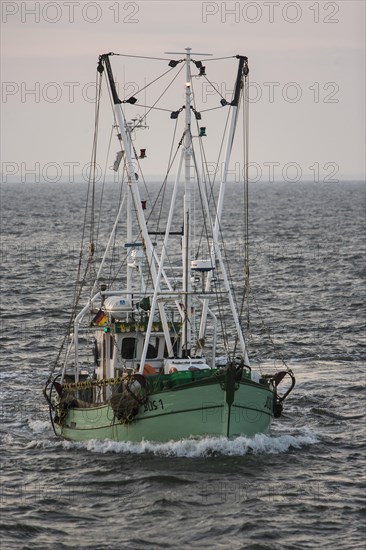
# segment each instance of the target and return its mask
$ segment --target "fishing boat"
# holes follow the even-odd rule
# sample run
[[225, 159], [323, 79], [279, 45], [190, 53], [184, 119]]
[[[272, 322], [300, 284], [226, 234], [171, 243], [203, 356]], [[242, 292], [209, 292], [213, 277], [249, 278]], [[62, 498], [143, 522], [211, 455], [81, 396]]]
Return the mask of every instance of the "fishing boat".
[[[76, 287], [72, 311], [65, 337], [44, 388], [54, 432], [59, 437], [72, 441], [105, 440], [136, 442], [144, 440], [165, 441], [206, 436], [249, 436], [268, 432], [272, 418], [281, 416], [283, 402], [294, 386], [295, 378], [289, 367], [266, 373], [251, 365], [246, 341], [244, 312], [250, 291], [249, 280], [248, 130], [249, 88], [248, 57], [241, 55], [215, 59], [209, 54], [194, 53], [187, 47], [183, 53], [170, 52], [159, 58], [145, 57], [159, 67], [157, 74], [131, 96], [120, 98], [112, 66], [114, 56], [141, 60], [144, 56], [108, 53], [99, 56], [97, 64], [97, 87], [92, 158]], [[110, 203], [106, 213], [102, 214], [102, 193], [96, 176], [98, 135], [101, 124], [101, 97], [109, 97], [111, 105], [111, 125], [118, 147], [113, 165], [106, 169], [117, 176], [116, 214], [112, 220]], [[167, 173], [158, 181], [155, 195], [151, 194], [142, 166], [149, 156], [145, 145], [150, 128], [150, 113], [162, 116], [165, 124], [171, 124], [171, 146], [167, 154]], [[241, 174], [236, 201], [244, 201], [238, 209], [243, 218], [232, 217], [225, 194], [230, 175], [231, 154], [238, 135], [243, 156]], [[227, 60], [232, 68], [232, 93], [229, 101], [210, 80], [208, 66]], [[208, 126], [218, 145], [217, 170], [208, 169], [206, 148]], [[199, 105], [200, 95], [195, 92], [201, 81], [210, 82], [214, 107]], [[241, 244], [242, 253], [239, 259], [227, 252], [224, 228]], [[162, 79], [169, 79], [150, 104], [146, 106], [146, 89], [152, 90]], [[212, 124], [212, 110], [224, 111], [222, 130]], [[180, 74], [183, 81], [176, 96], [166, 95]], [[108, 222], [112, 228], [102, 248], [100, 227]], [[161, 122], [149, 143], [163, 142]], [[105, 85], [109, 94], [102, 94]]]

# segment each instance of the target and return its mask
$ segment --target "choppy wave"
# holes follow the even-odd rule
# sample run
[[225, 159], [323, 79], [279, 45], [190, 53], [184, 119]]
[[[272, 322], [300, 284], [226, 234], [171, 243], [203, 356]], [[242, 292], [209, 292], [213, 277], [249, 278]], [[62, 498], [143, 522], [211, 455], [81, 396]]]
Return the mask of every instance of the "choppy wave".
[[[3, 548], [74, 548], [120, 550], [122, 538], [127, 548], [228, 548], [294, 548], [301, 550], [317, 547], [346, 549], [364, 547], [363, 473], [365, 432], [363, 420], [364, 342], [363, 279], [362, 258], [364, 226], [364, 185], [325, 185], [260, 185], [252, 187], [252, 289], [274, 342], [295, 373], [297, 386], [285, 404], [283, 417], [273, 423], [270, 434], [236, 438], [210, 437], [160, 443], [149, 441], [130, 443], [109, 441], [67, 442], [54, 436], [41, 390], [51, 366], [72, 299], [71, 281], [76, 274], [78, 243], [74, 242], [85, 193], [84, 186], [9, 186], [4, 190], [3, 281], [12, 297], [0, 337], [6, 368], [2, 368], [2, 401], [0, 430], [3, 462], [1, 502], [4, 507]], [[273, 365], [273, 345], [262, 331], [261, 317], [251, 308], [251, 362]], [[236, 216], [235, 186], [227, 189], [232, 211], [230, 225]], [[231, 247], [235, 254], [242, 249], [233, 225]], [[114, 195], [106, 189], [111, 211], [115, 208]]]

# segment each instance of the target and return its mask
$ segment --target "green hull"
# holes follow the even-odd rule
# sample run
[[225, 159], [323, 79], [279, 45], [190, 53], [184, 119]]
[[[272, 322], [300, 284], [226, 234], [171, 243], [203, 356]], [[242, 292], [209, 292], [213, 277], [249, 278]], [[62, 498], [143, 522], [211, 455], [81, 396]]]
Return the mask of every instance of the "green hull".
[[257, 433], [264, 433], [268, 431], [272, 419], [273, 392], [264, 385], [246, 380], [238, 382], [231, 386], [231, 391], [223, 389], [221, 382], [210, 379], [198, 383], [150, 393], [145, 404], [140, 407], [136, 416], [130, 423], [124, 423], [117, 420], [109, 404], [88, 408], [70, 408], [61, 426], [55, 423], [56, 434], [64, 438], [76, 441], [99, 440], [129, 441], [136, 442], [147, 440], [162, 442], [190, 437], [207, 436], [252, 436]]

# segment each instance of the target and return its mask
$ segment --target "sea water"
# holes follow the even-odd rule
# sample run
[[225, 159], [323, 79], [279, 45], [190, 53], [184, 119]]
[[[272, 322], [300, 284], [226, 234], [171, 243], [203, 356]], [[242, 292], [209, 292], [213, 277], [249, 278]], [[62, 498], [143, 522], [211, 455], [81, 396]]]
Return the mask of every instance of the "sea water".
[[[54, 361], [71, 304], [82, 227], [85, 184], [8, 184], [2, 186], [2, 218], [1, 433], [1, 549], [40, 549], [137, 550], [148, 549], [295, 549], [360, 549], [365, 547], [365, 428], [364, 417], [365, 393], [365, 188], [362, 182], [336, 183], [291, 183], [253, 184], [250, 193], [251, 230], [250, 243], [253, 320], [249, 327], [253, 361], [271, 364], [274, 357], [273, 342], [295, 374], [298, 383], [285, 404], [283, 417], [274, 421], [270, 434], [229, 439], [222, 437], [164, 443], [70, 442], [55, 439], [41, 390]], [[227, 243], [234, 257], [244, 249], [235, 221], [242, 215], [236, 206], [237, 184], [228, 187], [227, 206], [232, 209]], [[105, 234], [111, 227], [116, 206], [111, 198], [111, 217], [103, 219]], [[257, 305], [266, 324], [262, 331]]]

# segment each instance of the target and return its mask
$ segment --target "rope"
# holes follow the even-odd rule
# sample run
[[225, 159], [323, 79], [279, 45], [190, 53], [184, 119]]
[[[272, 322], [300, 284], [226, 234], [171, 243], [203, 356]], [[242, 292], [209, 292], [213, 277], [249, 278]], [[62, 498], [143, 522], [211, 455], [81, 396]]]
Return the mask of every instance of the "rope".
[[206, 75], [202, 75], [212, 87], [220, 97], [226, 101], [226, 99], [224, 97], [214, 85], [207, 77]]
[[104, 169], [104, 173], [102, 185], [101, 195], [99, 208], [98, 215], [98, 219], [97, 230], [95, 238], [95, 245], [97, 249], [99, 236], [101, 218], [103, 201], [105, 186], [106, 180], [107, 166], [110, 152], [111, 144], [113, 133], [113, 125], [112, 127], [109, 140], [108, 147]]
[[[144, 90], [145, 90], [150, 86], [156, 82], [161, 78], [173, 70], [174, 70], [174, 67], [173, 67], [163, 73], [150, 82], [145, 86], [134, 93], [134, 97], [135, 96]], [[126, 102], [125, 100], [124, 103]], [[141, 106], [140, 104], [139, 106]]]
[[[87, 222], [87, 214], [89, 209], [90, 195], [92, 195], [91, 202], [94, 209], [94, 190], [91, 191], [91, 184], [95, 185], [95, 166], [94, 168], [94, 181], [90, 176], [89, 171], [89, 177], [83, 224], [82, 234], [78, 264], [71, 311], [65, 334], [55, 360], [50, 370], [48, 379], [46, 383], [46, 388], [51, 381], [53, 373], [59, 365], [60, 360], [65, 348], [66, 343], [70, 337], [70, 333], [74, 320], [76, 314], [76, 310], [90, 269], [92, 264], [92, 254], [88, 257], [83, 276], [81, 277], [82, 262]], [[102, 75], [97, 72], [96, 77], [96, 87], [98, 91], [96, 98], [95, 111], [94, 131], [92, 153], [92, 162], [95, 161], [96, 148], [99, 118], [101, 93]], [[93, 231], [93, 213], [91, 215], [90, 238], [92, 243]]]
[[250, 295], [253, 301], [260, 319], [263, 328], [266, 333], [269, 340], [273, 347], [275, 354], [278, 355], [281, 360], [287, 371], [291, 371], [291, 370], [288, 366], [286, 361], [280, 351], [278, 351], [278, 347], [276, 343], [274, 341], [272, 337], [269, 329], [265, 322], [262, 314], [257, 302], [255, 298], [253, 289], [251, 287], [251, 291]]
[[[146, 59], [155, 60], [169, 61], [172, 59], [170, 58], [161, 58], [157, 57], [141, 56], [135, 55], [123, 54], [111, 52], [108, 55], [118, 56], [132, 58]], [[177, 62], [179, 63], [183, 61], [184, 60], [181, 60]]]
[[[164, 109], [155, 107], [156, 105], [165, 94], [176, 79], [177, 78], [184, 67], [184, 65], [182, 65], [182, 66], [171, 81], [164, 90], [152, 106], [146, 106], [142, 105], [140, 106], [149, 109], [141, 118], [138, 123], [140, 123], [146, 119], [151, 110], [155, 109], [159, 110], [163, 110], [167, 111], [167, 109]], [[131, 130], [131, 132], [134, 128], [134, 126]], [[171, 110], [168, 111], [171, 112]]]
[[[223, 315], [224, 307], [224, 297], [220, 292], [220, 286], [216, 281], [214, 285], [214, 290], [216, 298], [216, 304], [218, 308], [219, 317], [224, 345], [225, 352], [229, 355], [229, 331], [225, 315]], [[223, 135], [221, 142], [216, 166], [218, 167], [222, 153], [225, 137], [227, 131], [230, 112], [228, 110]], [[207, 161], [202, 138], [199, 139], [201, 153], [203, 172], [206, 166], [206, 169], [209, 181], [211, 180], [207, 168]], [[214, 184], [218, 170], [216, 168], [214, 180], [211, 182], [210, 189], [210, 194], [208, 198], [208, 206], [212, 198], [214, 206], [214, 210], [216, 213], [216, 203], [213, 191]], [[197, 251], [197, 257], [199, 252], [205, 231], [206, 229], [206, 238], [209, 240], [207, 232], [207, 228], [204, 223], [203, 225]], [[222, 242], [225, 258], [226, 256], [226, 249], [220, 221], [219, 222], [219, 234]], [[228, 279], [232, 284], [232, 278], [229, 268], [229, 264], [227, 261], [228, 267], [227, 266]], [[197, 178], [199, 179], [198, 170], [193, 148], [192, 146]], [[213, 234], [212, 221], [210, 217], [211, 223], [211, 234]], [[235, 294], [233, 290], [234, 303], [236, 301]], [[196, 120], [197, 129], [199, 128], [198, 121]], [[195, 96], [193, 100], [195, 107]], [[211, 248], [208, 243], [209, 250]]]

